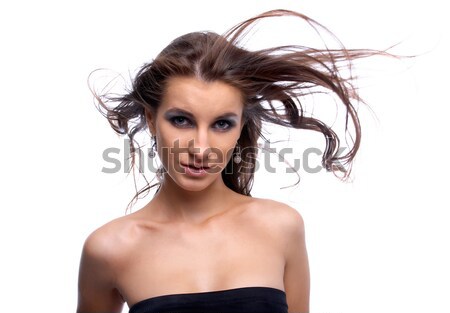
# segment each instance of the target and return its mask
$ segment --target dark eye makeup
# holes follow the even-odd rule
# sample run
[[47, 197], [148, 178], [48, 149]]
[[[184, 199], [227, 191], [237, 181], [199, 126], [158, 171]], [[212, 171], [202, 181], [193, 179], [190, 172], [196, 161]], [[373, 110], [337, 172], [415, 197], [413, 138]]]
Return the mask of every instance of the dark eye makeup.
[[227, 130], [231, 128], [236, 125], [236, 122], [234, 120], [230, 120], [223, 119], [216, 121], [214, 124], [214, 128], [215, 128], [219, 130]]
[[[180, 128], [190, 128], [195, 126], [195, 123], [190, 113], [185, 113], [181, 111], [178, 110], [174, 111], [170, 111], [166, 112], [165, 117], [173, 126]], [[221, 131], [226, 131], [234, 127], [237, 123], [235, 119], [231, 117], [232, 118], [219, 118], [212, 124], [212, 128]]]
[[169, 119], [172, 124], [178, 127], [185, 127], [190, 126], [192, 125], [191, 121], [187, 118], [183, 116], [175, 116]]

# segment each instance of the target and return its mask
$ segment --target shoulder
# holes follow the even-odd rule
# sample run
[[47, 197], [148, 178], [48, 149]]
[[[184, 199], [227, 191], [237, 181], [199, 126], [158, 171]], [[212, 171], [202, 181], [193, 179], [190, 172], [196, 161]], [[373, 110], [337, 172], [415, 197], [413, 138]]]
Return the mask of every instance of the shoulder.
[[85, 240], [83, 248], [83, 255], [87, 258], [105, 265], [114, 266], [118, 262], [126, 255], [126, 251], [132, 241], [134, 229], [134, 224], [132, 220], [129, 216], [125, 216], [113, 220], [103, 225], [92, 232]]
[[253, 223], [257, 224], [274, 237], [278, 239], [278, 243], [279, 245], [287, 248], [303, 240], [305, 229], [303, 217], [298, 210], [284, 203], [272, 200], [266, 199], [253, 198], [249, 207], [248, 214]]
[[117, 279], [117, 275], [125, 259], [127, 251], [123, 249], [124, 245], [124, 240], [122, 239], [129, 228], [129, 222], [125, 219], [121, 218], [112, 221], [104, 225], [97, 229], [88, 236], [84, 243], [80, 264], [78, 282], [78, 305], [77, 312], [118, 312], [122, 311], [123, 299], [118, 289]]
[[259, 218], [267, 221], [286, 231], [298, 231], [304, 229], [304, 222], [302, 216], [298, 210], [284, 203], [268, 199], [253, 198], [252, 204], [252, 208], [251, 212]]

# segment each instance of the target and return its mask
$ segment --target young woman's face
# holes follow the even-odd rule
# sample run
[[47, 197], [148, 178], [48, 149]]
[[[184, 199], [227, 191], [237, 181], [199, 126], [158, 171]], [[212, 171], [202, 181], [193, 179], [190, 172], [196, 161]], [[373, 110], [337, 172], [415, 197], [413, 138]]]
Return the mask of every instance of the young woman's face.
[[150, 118], [150, 126], [152, 133], [156, 135], [158, 153], [169, 177], [183, 189], [193, 191], [200, 191], [213, 184], [222, 182], [221, 173], [226, 166], [232, 155], [243, 126], [242, 116], [243, 112], [242, 94], [238, 89], [221, 81], [205, 82], [193, 77], [173, 77], [168, 80], [162, 101], [155, 116]]

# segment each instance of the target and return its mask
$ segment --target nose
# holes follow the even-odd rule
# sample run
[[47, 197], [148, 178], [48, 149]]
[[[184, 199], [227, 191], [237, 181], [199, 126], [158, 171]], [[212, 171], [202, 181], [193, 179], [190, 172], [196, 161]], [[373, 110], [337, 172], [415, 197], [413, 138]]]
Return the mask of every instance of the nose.
[[209, 155], [211, 152], [210, 140], [209, 135], [207, 130], [198, 129], [194, 138], [189, 141], [189, 153], [194, 156], [195, 160], [198, 162], [204, 161], [208, 159]]

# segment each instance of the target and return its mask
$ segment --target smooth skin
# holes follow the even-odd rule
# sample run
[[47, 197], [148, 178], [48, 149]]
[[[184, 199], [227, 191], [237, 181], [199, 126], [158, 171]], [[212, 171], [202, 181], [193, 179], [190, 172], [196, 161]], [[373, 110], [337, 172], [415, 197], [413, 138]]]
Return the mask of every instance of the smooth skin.
[[[144, 299], [168, 294], [193, 293], [256, 286], [271, 287], [286, 291], [289, 312], [309, 312], [310, 277], [302, 216], [294, 209], [284, 204], [274, 201], [243, 196], [227, 188], [222, 180], [220, 170], [224, 168], [231, 157], [243, 125], [243, 104], [241, 92], [234, 87], [219, 81], [205, 82], [195, 77], [172, 77], [168, 82], [162, 102], [156, 114], [147, 113], [149, 128], [156, 135], [159, 155], [166, 170], [165, 176], [160, 190], [148, 204], [136, 212], [114, 220], [94, 231], [87, 239], [83, 248], [79, 276], [79, 292], [77, 313], [120, 313], [125, 302], [130, 306]], [[203, 166], [204, 174], [196, 175], [189, 172], [188, 165]]]

